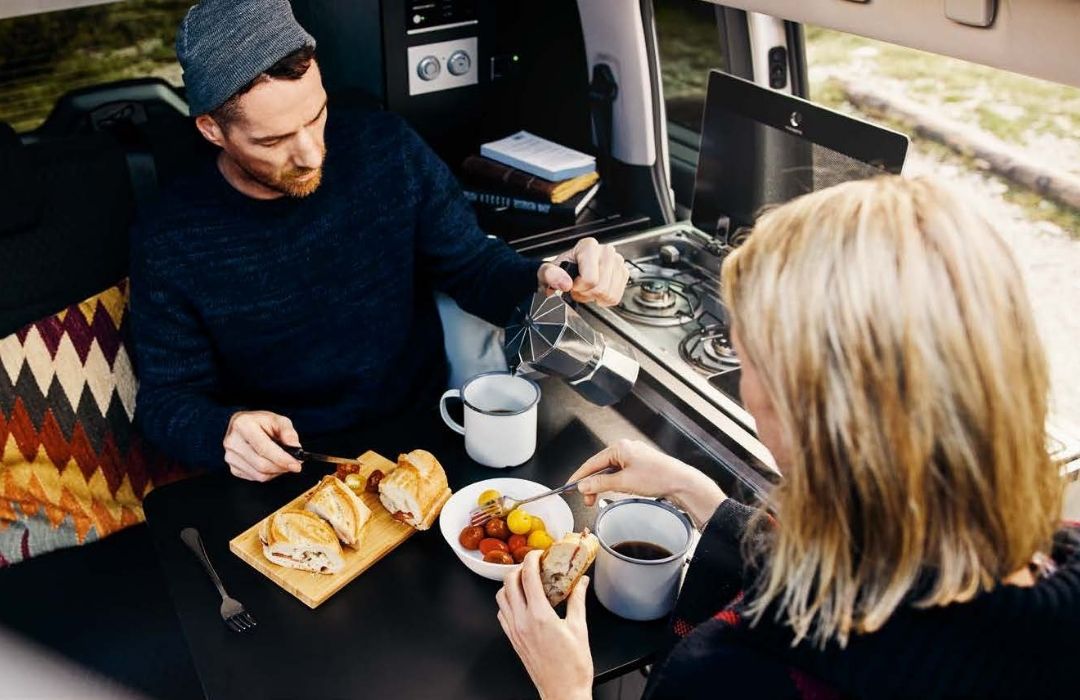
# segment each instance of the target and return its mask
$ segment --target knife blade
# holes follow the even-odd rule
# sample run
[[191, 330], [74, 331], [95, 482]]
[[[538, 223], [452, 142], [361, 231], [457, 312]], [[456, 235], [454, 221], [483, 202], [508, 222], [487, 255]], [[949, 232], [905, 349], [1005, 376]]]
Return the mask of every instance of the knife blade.
[[316, 461], [328, 463], [363, 466], [363, 462], [358, 459], [353, 459], [310, 452], [302, 449], [301, 447], [281, 444], [281, 447], [291, 456], [301, 461]]

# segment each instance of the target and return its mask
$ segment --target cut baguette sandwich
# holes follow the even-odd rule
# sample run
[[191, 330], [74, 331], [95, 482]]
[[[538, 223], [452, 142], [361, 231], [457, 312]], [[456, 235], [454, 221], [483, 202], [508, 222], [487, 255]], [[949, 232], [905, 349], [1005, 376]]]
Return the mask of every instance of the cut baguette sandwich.
[[371, 515], [371, 511], [363, 502], [356, 493], [333, 475], [328, 475], [322, 479], [319, 486], [311, 495], [305, 506], [306, 510], [311, 511], [329, 523], [343, 544], [358, 549], [362, 541], [364, 527]]
[[551, 545], [540, 558], [540, 574], [545, 594], [553, 607], [567, 599], [580, 578], [592, 564], [598, 553], [600, 545], [597, 537], [586, 529], [581, 533], [569, 533]]
[[381, 503], [394, 518], [422, 531], [429, 529], [451, 494], [445, 472], [442, 467], [432, 454], [423, 450], [414, 450], [407, 454], [399, 455], [397, 468], [379, 482], [379, 495]]
[[259, 537], [263, 544], [263, 555], [273, 563], [291, 568], [325, 574], [340, 572], [344, 565], [340, 543], [331, 526], [317, 515], [306, 510], [290, 508], [273, 514], [265, 519], [260, 526]]

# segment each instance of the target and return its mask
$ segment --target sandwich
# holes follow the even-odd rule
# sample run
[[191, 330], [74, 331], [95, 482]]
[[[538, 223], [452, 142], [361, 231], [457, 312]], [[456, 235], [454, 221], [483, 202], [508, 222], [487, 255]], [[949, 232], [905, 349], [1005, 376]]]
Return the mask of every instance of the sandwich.
[[586, 529], [581, 533], [569, 533], [552, 544], [541, 557], [540, 564], [541, 580], [545, 594], [552, 606], [556, 606], [567, 598], [580, 578], [592, 564], [598, 553], [600, 545], [597, 537]]
[[328, 475], [322, 479], [319, 486], [310, 496], [305, 506], [307, 510], [317, 515], [329, 523], [343, 544], [358, 549], [362, 540], [363, 528], [372, 513], [356, 493], [333, 475]]
[[420, 530], [428, 530], [451, 495], [445, 471], [432, 454], [423, 450], [414, 450], [407, 454], [399, 455], [397, 468], [381, 480], [378, 485], [380, 501], [393, 518]]
[[263, 544], [263, 555], [273, 563], [291, 568], [325, 574], [340, 572], [344, 565], [341, 547], [337, 537], [329, 524], [313, 513], [303, 509], [289, 508], [275, 513], [265, 519], [260, 526], [259, 537]]

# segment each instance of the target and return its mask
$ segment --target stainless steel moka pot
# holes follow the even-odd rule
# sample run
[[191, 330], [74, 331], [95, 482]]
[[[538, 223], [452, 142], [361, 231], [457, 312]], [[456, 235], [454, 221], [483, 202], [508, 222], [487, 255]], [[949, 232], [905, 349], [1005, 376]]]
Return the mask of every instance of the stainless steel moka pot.
[[[616, 403], [631, 391], [636, 381], [640, 367], [629, 347], [606, 338], [587, 323], [559, 292], [549, 295], [541, 290], [517, 307], [506, 329], [504, 349], [512, 372], [527, 366], [549, 375], [561, 377], [582, 396], [594, 404], [606, 406]], [[576, 265], [564, 262], [561, 266], [576, 278]]]

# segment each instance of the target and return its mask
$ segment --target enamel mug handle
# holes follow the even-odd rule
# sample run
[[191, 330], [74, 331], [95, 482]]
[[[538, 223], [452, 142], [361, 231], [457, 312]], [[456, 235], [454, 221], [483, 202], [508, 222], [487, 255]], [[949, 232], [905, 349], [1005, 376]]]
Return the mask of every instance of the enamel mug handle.
[[451, 418], [446, 407], [446, 400], [453, 398], [461, 398], [461, 391], [457, 389], [447, 390], [441, 397], [439, 406], [441, 417], [447, 426], [460, 435], [465, 435], [465, 430], [464, 426], [458, 423]]

